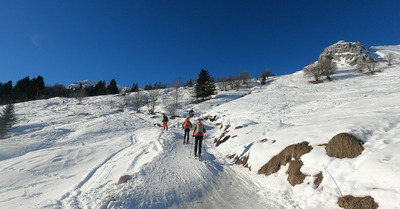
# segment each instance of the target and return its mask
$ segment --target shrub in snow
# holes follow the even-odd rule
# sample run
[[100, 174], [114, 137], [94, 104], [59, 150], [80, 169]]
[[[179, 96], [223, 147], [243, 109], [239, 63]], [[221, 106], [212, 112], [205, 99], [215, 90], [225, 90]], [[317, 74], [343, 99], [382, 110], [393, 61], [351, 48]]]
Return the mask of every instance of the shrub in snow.
[[355, 158], [360, 155], [364, 149], [360, 140], [351, 134], [347, 133], [339, 133], [332, 138], [327, 145], [326, 148], [327, 155], [331, 157], [344, 158]]
[[289, 162], [294, 158], [296, 160], [300, 160], [300, 157], [304, 154], [309, 153], [312, 149], [311, 145], [310, 147], [308, 142], [305, 141], [300, 143], [291, 145], [287, 147], [283, 150], [277, 155], [273, 157], [270, 161], [259, 169], [258, 174], [262, 174], [269, 175], [275, 173], [279, 170], [282, 165], [286, 165]]
[[340, 198], [338, 201], [339, 206], [346, 209], [376, 209], [380, 206], [373, 200], [375, 199], [370, 196], [362, 197], [355, 197], [350, 195], [346, 195], [346, 196]]

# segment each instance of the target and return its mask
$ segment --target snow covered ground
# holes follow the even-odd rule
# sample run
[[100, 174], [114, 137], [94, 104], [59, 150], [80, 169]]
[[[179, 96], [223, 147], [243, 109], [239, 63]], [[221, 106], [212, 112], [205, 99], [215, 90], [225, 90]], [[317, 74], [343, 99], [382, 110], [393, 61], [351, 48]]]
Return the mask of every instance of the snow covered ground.
[[[349, 67], [341, 68], [331, 81], [316, 85], [308, 83], [301, 72], [273, 78], [267, 86], [257, 86], [249, 90], [221, 92], [213, 99], [196, 105], [190, 104], [190, 89], [181, 89], [181, 109], [178, 114], [186, 118], [187, 110], [194, 109], [196, 117], [216, 116], [216, 122], [205, 121], [207, 133], [204, 143], [204, 154], [200, 160], [193, 158], [193, 138], [190, 144], [183, 146], [182, 118], [170, 120], [168, 131], [163, 131], [157, 124], [161, 123], [161, 114], [136, 113], [130, 108], [120, 111], [119, 104], [123, 98], [116, 95], [85, 98], [80, 106], [74, 99], [56, 98], [16, 104], [15, 108], [19, 121], [9, 138], [0, 141], [0, 208], [213, 208], [325, 208], [338, 209], [337, 201], [341, 194], [327, 171], [332, 174], [344, 195], [364, 196], [371, 195], [381, 208], [400, 208], [400, 153], [400, 81], [399, 46], [384, 46], [374, 48], [380, 57], [392, 52], [398, 58], [391, 67], [381, 64], [383, 71], [374, 75], [359, 74]], [[278, 173], [268, 176], [256, 174], [261, 167], [287, 146], [307, 140], [313, 148], [311, 152], [302, 156], [303, 166], [300, 171], [308, 175], [303, 184], [291, 186], [287, 180], [286, 166], [282, 167]], [[327, 143], [335, 135], [342, 132], [350, 132], [363, 141], [365, 150], [356, 159], [338, 159], [327, 156], [324, 147], [319, 145]], [[230, 126], [228, 134], [234, 136], [216, 148], [213, 142], [224, 130], [220, 126]], [[248, 164], [251, 169], [236, 165], [226, 156], [235, 154], [239, 156], [249, 156]], [[316, 174], [322, 171], [324, 178], [318, 189], [313, 183]], [[117, 185], [118, 179], [126, 174], [132, 177], [127, 183]], [[168, 91], [163, 91], [162, 100], [168, 99]], [[163, 105], [159, 105], [156, 110], [164, 113]]]

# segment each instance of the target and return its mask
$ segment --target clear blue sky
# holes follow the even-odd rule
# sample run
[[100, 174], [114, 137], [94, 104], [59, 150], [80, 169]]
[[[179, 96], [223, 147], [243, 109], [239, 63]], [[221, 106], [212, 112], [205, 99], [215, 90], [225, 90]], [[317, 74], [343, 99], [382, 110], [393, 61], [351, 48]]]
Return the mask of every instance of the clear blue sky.
[[350, 41], [359, 41], [366, 46], [393, 45], [400, 45], [400, 1], [342, 0], [321, 1], [313, 0], [273, 0], [248, 1], [228, 0], [0, 0], [0, 82], [13, 81], [13, 86], [18, 80], [28, 76], [32, 78], [40, 75], [44, 77], [46, 85], [61, 84], [68, 85], [73, 82], [88, 79], [109, 82], [114, 77], [119, 85], [130, 86], [136, 81], [141, 86], [158, 81], [169, 83], [179, 78], [183, 81], [196, 77], [202, 68], [207, 69], [216, 78], [221, 76], [236, 75], [243, 71], [248, 71], [255, 77], [259, 76], [264, 69], [268, 68], [277, 75], [290, 74], [302, 69], [306, 65], [316, 60], [324, 48], [341, 40]]

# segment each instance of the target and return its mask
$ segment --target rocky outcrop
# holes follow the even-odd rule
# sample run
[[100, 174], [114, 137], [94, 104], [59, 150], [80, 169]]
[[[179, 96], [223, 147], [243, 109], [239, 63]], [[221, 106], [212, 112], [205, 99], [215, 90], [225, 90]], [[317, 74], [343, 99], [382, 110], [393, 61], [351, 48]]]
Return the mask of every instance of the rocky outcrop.
[[359, 64], [365, 62], [370, 59], [372, 59], [368, 54], [368, 49], [359, 42], [350, 42], [340, 41], [328, 47], [322, 52], [319, 58], [319, 60], [327, 58], [337, 62], [345, 60], [344, 61], [349, 64], [354, 65]]

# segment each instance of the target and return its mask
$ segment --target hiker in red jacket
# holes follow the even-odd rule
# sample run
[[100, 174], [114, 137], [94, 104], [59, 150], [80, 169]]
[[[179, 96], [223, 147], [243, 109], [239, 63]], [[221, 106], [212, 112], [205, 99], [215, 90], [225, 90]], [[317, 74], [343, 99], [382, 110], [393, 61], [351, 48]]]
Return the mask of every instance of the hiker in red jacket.
[[168, 130], [168, 124], [167, 126], [168, 121], [168, 117], [164, 114], [166, 113], [163, 113], [163, 121], [162, 119], [163, 124], [163, 128], [164, 130]]
[[195, 154], [195, 157], [197, 157], [197, 146], [199, 146], [198, 155], [200, 158], [201, 154], [202, 142], [204, 134], [206, 131], [205, 127], [202, 123], [200, 118], [195, 126], [193, 131], [193, 135], [195, 138], [195, 146], [194, 150]]
[[[184, 129], [184, 137], [183, 144], [188, 144], [189, 142], [190, 128], [192, 128], [192, 124], [189, 119], [190, 118], [187, 118], [182, 126]], [[186, 137], [187, 139], [185, 142]]]

